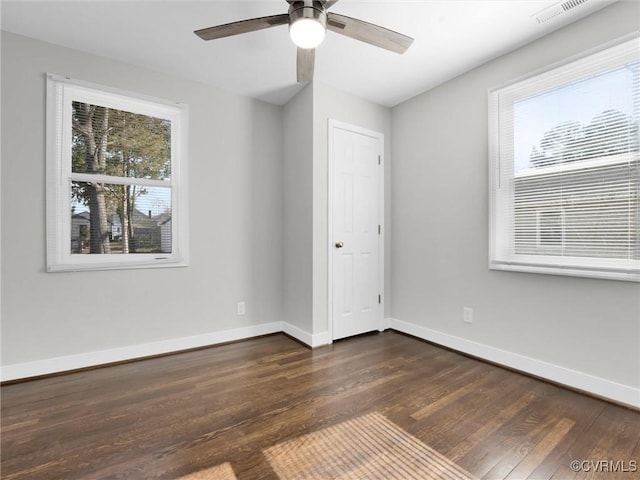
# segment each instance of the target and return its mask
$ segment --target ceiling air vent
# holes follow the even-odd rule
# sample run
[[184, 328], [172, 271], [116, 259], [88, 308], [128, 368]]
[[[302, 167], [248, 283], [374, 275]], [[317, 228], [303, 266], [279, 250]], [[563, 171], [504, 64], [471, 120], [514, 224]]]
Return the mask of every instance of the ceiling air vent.
[[538, 13], [534, 17], [538, 24], [544, 23], [556, 17], [565, 13], [578, 6], [589, 2], [589, 0], [566, 0], [546, 8]]

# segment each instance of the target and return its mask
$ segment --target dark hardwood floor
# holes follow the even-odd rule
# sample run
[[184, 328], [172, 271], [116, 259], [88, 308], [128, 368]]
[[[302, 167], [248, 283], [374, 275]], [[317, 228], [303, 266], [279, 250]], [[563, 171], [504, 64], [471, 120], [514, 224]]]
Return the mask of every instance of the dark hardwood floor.
[[[364, 414], [377, 412], [477, 477], [489, 479], [547, 479], [598, 478], [630, 480], [640, 478], [634, 462], [640, 463], [640, 413], [630, 410], [446, 350], [401, 334], [390, 331], [336, 342], [332, 346], [311, 350], [281, 334], [195, 351], [16, 384], [2, 386], [1, 474], [3, 479], [135, 479], [176, 478], [229, 461], [238, 479], [278, 479], [261, 451], [279, 443]], [[583, 472], [572, 472], [571, 461], [582, 461]]]

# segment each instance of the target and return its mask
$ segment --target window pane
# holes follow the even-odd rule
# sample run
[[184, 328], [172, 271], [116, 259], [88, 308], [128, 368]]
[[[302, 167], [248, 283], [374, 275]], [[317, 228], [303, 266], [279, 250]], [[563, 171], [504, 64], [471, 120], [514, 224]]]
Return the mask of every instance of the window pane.
[[638, 124], [637, 111], [634, 112], [634, 97], [638, 95], [637, 88], [640, 63], [634, 62], [581, 81], [550, 90], [514, 103], [514, 150], [516, 174], [528, 169], [544, 167], [638, 151]]
[[169, 180], [171, 175], [171, 122], [167, 120], [110, 108], [74, 101], [72, 105], [73, 135], [72, 148], [72, 172], [77, 173], [84, 173], [108, 175], [122, 177], [161, 180]]
[[638, 113], [633, 100], [637, 93], [640, 62], [633, 62], [569, 84], [514, 102], [514, 170], [513, 209], [515, 232], [514, 245], [516, 254], [626, 259], [637, 259], [638, 185]]
[[541, 255], [554, 255], [626, 259], [640, 259], [638, 245], [638, 226], [640, 219], [638, 160], [626, 163], [595, 168], [578, 169], [562, 174], [528, 176], [515, 179], [514, 199], [515, 249], [516, 254]]
[[83, 254], [172, 253], [172, 225], [171, 188], [80, 182], [72, 181], [71, 214], [71, 254]]

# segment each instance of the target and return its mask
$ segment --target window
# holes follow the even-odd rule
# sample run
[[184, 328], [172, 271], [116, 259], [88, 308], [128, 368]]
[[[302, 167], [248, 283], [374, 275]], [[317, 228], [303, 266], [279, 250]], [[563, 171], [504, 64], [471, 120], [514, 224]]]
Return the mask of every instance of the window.
[[638, 36], [614, 45], [489, 91], [490, 199], [490, 269], [496, 269], [640, 281], [640, 164], [639, 141], [640, 109], [640, 47]]
[[47, 270], [54, 271], [184, 266], [187, 262], [186, 148], [187, 106], [120, 92], [107, 88], [52, 75], [47, 75]]

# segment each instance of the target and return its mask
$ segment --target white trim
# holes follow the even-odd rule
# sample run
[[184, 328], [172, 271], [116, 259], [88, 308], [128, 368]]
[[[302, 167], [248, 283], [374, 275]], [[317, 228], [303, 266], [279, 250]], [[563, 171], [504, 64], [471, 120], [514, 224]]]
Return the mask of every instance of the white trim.
[[79, 173], [72, 173], [72, 180], [74, 181], [91, 183], [90, 182], [106, 183], [122, 185], [136, 185], [160, 188], [171, 188], [172, 186], [171, 182], [164, 180], [154, 180], [143, 178], [139, 178], [117, 177], [108, 175]]
[[0, 366], [0, 381], [9, 381], [65, 372], [89, 367], [93, 367], [118, 362], [140, 359], [151, 356], [174, 353], [195, 348], [212, 346], [223, 343], [251, 338], [263, 335], [283, 332], [312, 348], [326, 345], [331, 343], [329, 333], [323, 332], [316, 334], [311, 334], [297, 327], [286, 322], [273, 322], [208, 333], [110, 349], [62, 356], [15, 364]]
[[582, 60], [591, 56], [599, 54], [604, 51], [640, 37], [640, 31], [634, 31], [617, 38], [609, 41], [597, 46], [539, 68], [502, 83], [491, 88], [490, 92], [497, 90], [508, 88], [513, 88], [515, 84], [520, 83], [535, 77], [543, 75], [557, 69], [563, 68], [572, 63]]
[[495, 261], [490, 261], [489, 266], [489, 270], [496, 270], [544, 274], [558, 275], [591, 278], [596, 278], [612, 280], [636, 282], [640, 281], [640, 270], [618, 271], [610, 271], [602, 270], [573, 268], [571, 267], [558, 265], [532, 264], [524, 262], [510, 261], [503, 262]]
[[386, 233], [384, 220], [385, 216], [384, 190], [385, 176], [385, 157], [384, 134], [358, 126], [330, 118], [328, 118], [327, 181], [328, 186], [327, 199], [327, 308], [328, 341], [324, 344], [332, 343], [334, 338], [333, 329], [333, 220], [333, 184], [334, 158], [333, 153], [334, 129], [338, 128], [377, 139], [379, 143], [379, 154], [380, 160], [378, 182], [378, 223], [381, 228], [378, 247], [378, 290], [381, 295], [381, 302], [379, 306], [379, 313], [380, 331], [384, 330], [385, 293], [384, 288], [384, 269], [385, 247], [384, 241]]
[[[46, 78], [52, 80], [59, 84], [67, 84], [87, 95], [90, 101], [98, 98], [103, 99], [105, 94], [111, 101], [112, 108], [125, 109], [133, 107], [140, 108], [141, 104], [147, 104], [141, 107], [145, 109], [142, 113], [153, 116], [157, 116], [162, 109], [157, 104], [169, 106], [187, 106], [183, 102], [142, 94], [136, 91], [132, 91], [86, 81], [79, 79], [52, 73], [47, 73]], [[100, 97], [93, 96], [96, 88], [100, 90]], [[131, 100], [123, 99], [122, 96], [131, 97]]]
[[622, 153], [606, 157], [602, 157], [560, 164], [534, 168], [530, 168], [518, 171], [514, 171], [514, 179], [550, 176], [570, 172], [577, 172], [604, 167], [629, 164], [637, 159], [638, 153]]
[[[0, 378], [3, 382], [57, 373], [123, 361], [133, 360], [156, 355], [172, 353], [275, 333], [282, 332], [313, 348], [330, 344], [330, 336], [328, 331], [313, 335], [287, 322], [274, 322], [258, 325], [142, 344], [52, 358], [16, 364], [0, 366]], [[385, 318], [382, 330], [389, 328], [490, 361], [625, 404], [640, 408], [640, 389], [631, 387], [512, 352], [500, 349], [392, 318]]]
[[0, 366], [0, 380], [7, 381], [57, 373], [112, 363], [142, 358], [150, 356], [177, 352], [194, 348], [205, 347], [227, 342], [240, 340], [263, 335], [281, 332], [283, 328], [282, 322], [269, 323], [178, 338], [105, 350], [63, 356], [16, 364]]
[[282, 322], [282, 331], [287, 334], [308, 346], [314, 348], [332, 343], [331, 338], [328, 331], [323, 332], [316, 334], [312, 334], [296, 326], [286, 322]]
[[561, 366], [494, 347], [396, 319], [391, 319], [391, 328], [398, 331], [468, 354], [558, 383], [638, 408], [640, 408], [640, 388], [635, 388]]
[[393, 319], [389, 317], [386, 317], [381, 320], [381, 324], [379, 330], [381, 332], [391, 328], [391, 326]]

